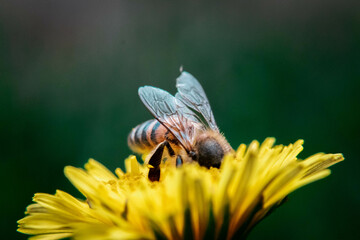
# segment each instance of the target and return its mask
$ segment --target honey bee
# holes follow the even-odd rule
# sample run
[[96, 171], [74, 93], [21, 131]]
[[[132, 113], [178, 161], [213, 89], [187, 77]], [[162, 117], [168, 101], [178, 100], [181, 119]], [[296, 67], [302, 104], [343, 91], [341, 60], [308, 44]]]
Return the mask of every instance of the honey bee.
[[164, 159], [171, 164], [179, 166], [184, 163], [196, 161], [200, 165], [208, 168], [213, 167], [219, 168], [223, 159], [224, 155], [233, 151], [230, 145], [225, 138], [220, 132], [215, 120], [207, 97], [201, 85], [190, 73], [181, 70], [181, 74], [176, 80], [176, 86], [178, 91], [175, 96], [161, 89], [155, 87], [149, 86], [140, 87], [138, 91], [139, 96], [142, 102], [155, 118], [147, 121], [133, 128], [128, 137], [128, 146], [135, 152], [141, 154], [149, 153], [146, 162], [153, 167], [149, 168], [148, 178], [152, 181], [159, 181], [160, 177], [160, 163]]

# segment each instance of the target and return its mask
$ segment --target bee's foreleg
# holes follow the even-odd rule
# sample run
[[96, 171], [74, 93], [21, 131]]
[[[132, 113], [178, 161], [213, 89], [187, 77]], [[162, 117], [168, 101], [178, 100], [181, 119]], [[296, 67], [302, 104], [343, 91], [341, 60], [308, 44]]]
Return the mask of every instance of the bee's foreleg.
[[160, 165], [162, 157], [164, 150], [165, 144], [166, 146], [167, 141], [163, 141], [165, 142], [160, 143], [152, 155], [148, 163], [153, 167], [151, 168], [150, 169], [148, 175], [149, 180], [152, 181], [159, 181], [160, 177]]
[[168, 150], [169, 155], [172, 157], [176, 156], [175, 155], [175, 153], [173, 149], [168, 141], [165, 141], [165, 145]]
[[[170, 156], [173, 157], [175, 156], [175, 153], [169, 142], [166, 140], [161, 143], [158, 146], [152, 155], [148, 163], [153, 167], [149, 169], [148, 177], [150, 181], [159, 181], [160, 177], [160, 166], [163, 154], [165, 147], [166, 147]], [[176, 166], [181, 165], [183, 161], [179, 155], [176, 160]]]
[[178, 167], [182, 165], [183, 164], [183, 160], [179, 154], [176, 159], [176, 166]]

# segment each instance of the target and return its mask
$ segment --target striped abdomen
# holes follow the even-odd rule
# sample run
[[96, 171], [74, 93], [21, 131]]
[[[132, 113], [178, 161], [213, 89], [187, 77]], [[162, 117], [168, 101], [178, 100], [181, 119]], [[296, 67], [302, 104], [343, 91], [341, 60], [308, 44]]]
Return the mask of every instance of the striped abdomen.
[[128, 144], [131, 149], [135, 152], [142, 154], [147, 153], [155, 148], [157, 145], [165, 140], [165, 135], [168, 130], [158, 121], [156, 119], [152, 119], [145, 122], [133, 128], [128, 137]]

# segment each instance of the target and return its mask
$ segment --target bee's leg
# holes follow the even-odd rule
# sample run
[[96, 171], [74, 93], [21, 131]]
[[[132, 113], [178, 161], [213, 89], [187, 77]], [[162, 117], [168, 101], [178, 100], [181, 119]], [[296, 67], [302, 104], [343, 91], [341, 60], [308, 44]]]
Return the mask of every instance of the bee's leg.
[[165, 142], [160, 143], [151, 157], [148, 163], [153, 167], [151, 168], [150, 169], [148, 175], [149, 180], [152, 181], [159, 181], [160, 177], [160, 165], [164, 149], [165, 145], [166, 145], [167, 141], [163, 141]]
[[183, 163], [183, 161], [180, 155], [178, 155], [176, 159], [176, 166], [178, 167], [182, 165]]
[[[160, 177], [160, 166], [163, 154], [165, 147], [167, 148], [168, 152], [171, 157], [175, 156], [175, 153], [169, 142], [165, 140], [161, 143], [160, 143], [155, 151], [151, 157], [149, 161], [149, 164], [154, 168], [150, 168], [149, 172], [148, 177], [150, 181], [159, 181]], [[177, 161], [176, 159], [176, 164], [178, 167], [178, 161], [180, 165], [181, 163], [182, 165], [182, 160], [180, 156], [178, 156]], [[179, 161], [178, 159], [179, 157], [180, 159]]]
[[165, 145], [168, 150], [168, 152], [171, 157], [175, 156], [175, 153], [173, 149], [168, 141], [165, 141]]

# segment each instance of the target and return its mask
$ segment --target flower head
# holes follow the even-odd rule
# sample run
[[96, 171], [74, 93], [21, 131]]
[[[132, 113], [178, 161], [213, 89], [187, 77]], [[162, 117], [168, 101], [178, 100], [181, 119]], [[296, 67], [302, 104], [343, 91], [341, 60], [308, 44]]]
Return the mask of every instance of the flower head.
[[115, 175], [98, 162], [92, 159], [81, 169], [69, 166], [65, 168], [65, 175], [84, 196], [84, 200], [77, 199], [58, 189], [54, 195], [38, 193], [32, 198], [35, 203], [28, 206], [26, 212], [27, 216], [18, 221], [20, 232], [33, 235], [32, 239], [59, 239], [69, 237], [79, 239], [219, 239], [244, 238], [255, 225], [282, 203], [288, 194], [304, 185], [325, 177], [330, 174], [329, 166], [343, 160], [343, 155], [318, 153], [304, 160], [300, 160], [296, 157], [303, 149], [301, 140], [287, 146], [278, 145], [274, 146], [275, 138], [267, 138], [261, 145], [255, 140], [248, 146], [241, 144], [234, 155], [226, 155], [219, 169], [201, 167], [197, 164], [185, 164], [178, 168], [166, 165], [161, 166], [162, 175], [159, 182], [150, 182], [147, 177], [148, 167], [138, 163], [134, 155], [125, 160], [126, 173], [119, 168], [115, 170]]

